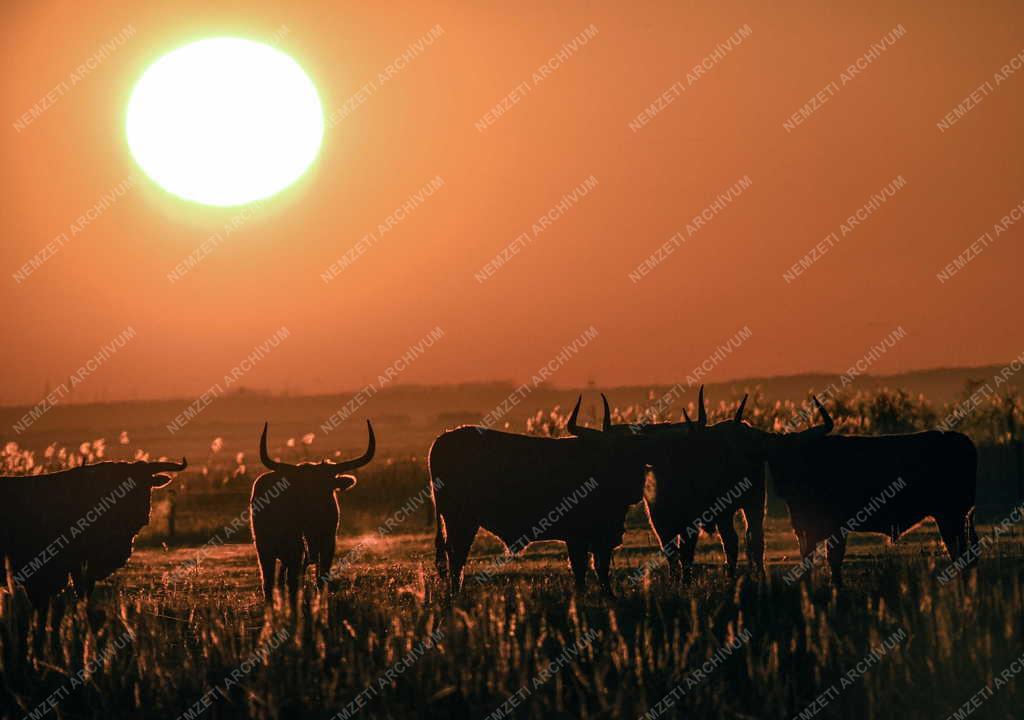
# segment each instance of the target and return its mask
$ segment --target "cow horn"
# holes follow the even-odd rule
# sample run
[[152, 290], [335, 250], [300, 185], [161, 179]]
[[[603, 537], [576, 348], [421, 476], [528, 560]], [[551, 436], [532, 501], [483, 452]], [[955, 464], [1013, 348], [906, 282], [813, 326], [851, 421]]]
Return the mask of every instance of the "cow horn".
[[373, 459], [375, 452], [375, 437], [371, 421], [367, 420], [368, 436], [368, 444], [367, 449], [361, 457], [339, 463], [329, 463], [324, 467], [332, 474], [336, 474], [361, 467], [367, 464]]
[[738, 422], [742, 421], [745, 404], [748, 398], [748, 394], [745, 394], [738, 408], [733, 421]]
[[184, 470], [187, 466], [187, 461], [183, 456], [181, 463], [177, 463], [168, 461], [150, 462], [147, 463], [147, 468], [151, 473], [168, 472], [179, 472]]
[[582, 399], [582, 395], [580, 394], [567, 422], [566, 429], [572, 434], [577, 434], [578, 429], [577, 423], [579, 411]]
[[827, 410], [819, 401], [816, 396], [812, 395], [812, 398], [822, 418], [823, 424], [823, 434], [827, 434], [833, 430], [834, 423]]
[[702, 427], [707, 425], [707, 413], [705, 408], [704, 395], [704, 385], [702, 384], [699, 390], [698, 415], [698, 424]]
[[610, 430], [612, 426], [611, 419], [611, 414], [608, 401], [604, 393], [601, 393], [603, 404], [603, 408], [604, 416], [602, 426], [602, 430], [606, 432]]
[[683, 409], [683, 415], [687, 424], [689, 430], [694, 430], [694, 424], [687, 411], [685, 407]]
[[578, 420], [578, 416], [582, 400], [582, 395], [580, 395], [568, 420], [566, 426], [567, 431], [572, 435], [578, 437], [587, 434], [593, 434], [599, 432], [591, 428], [584, 427], [577, 424]]
[[830, 416], [823, 406], [813, 394], [812, 399], [822, 417], [823, 421], [821, 425], [814, 425], [803, 431], [802, 435], [809, 438], [814, 438], [823, 437], [833, 430], [834, 424]]
[[275, 461], [270, 456], [267, 447], [268, 422], [265, 422], [260, 441], [260, 459], [264, 466], [273, 471], [280, 470], [289, 467], [287, 464]]

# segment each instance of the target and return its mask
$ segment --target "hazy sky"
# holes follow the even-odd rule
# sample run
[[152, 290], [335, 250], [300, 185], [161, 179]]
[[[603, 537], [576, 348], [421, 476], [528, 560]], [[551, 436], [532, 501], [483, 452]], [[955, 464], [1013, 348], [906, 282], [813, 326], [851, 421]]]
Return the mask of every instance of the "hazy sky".
[[[593, 337], [551, 375], [557, 385], [678, 381], [746, 327], [749, 337], [713, 362], [712, 379], [847, 368], [897, 328], [905, 336], [870, 368], [882, 373], [935, 366], [1004, 362], [1024, 352], [1020, 315], [1024, 184], [1024, 12], [1018, 3], [803, 3], [526, 3], [389, 3], [372, 10], [363, 3], [210, 3], [181, 0], [171, 3], [24, 3], [5, 6], [0, 139], [4, 243], [0, 244], [0, 292], [6, 324], [0, 402], [37, 403], [45, 390], [77, 378], [74, 399], [196, 396], [244, 364], [238, 385], [309, 392], [351, 389], [373, 382], [436, 327], [444, 334], [401, 368], [393, 381], [423, 383], [530, 378], [587, 329]], [[328, 124], [320, 157], [301, 182], [254, 210], [202, 208], [168, 196], [136, 167], [124, 140], [124, 113], [130, 90], [148, 63], [191, 39], [232, 34], [275, 44], [300, 62], [319, 88]], [[241, 362], [284, 327], [287, 337], [249, 364]], [[976, 240], [976, 249], [958, 271], [943, 271]], [[198, 254], [202, 258], [174, 280], [177, 265]]]

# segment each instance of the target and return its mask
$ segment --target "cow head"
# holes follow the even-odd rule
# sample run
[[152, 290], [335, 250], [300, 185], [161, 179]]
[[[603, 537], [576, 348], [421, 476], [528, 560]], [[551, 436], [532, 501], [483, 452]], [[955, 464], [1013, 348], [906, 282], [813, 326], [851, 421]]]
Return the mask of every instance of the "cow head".
[[[129, 537], [133, 537], [144, 526], [149, 522], [151, 507], [151, 490], [168, 486], [173, 478], [165, 473], [182, 472], [187, 466], [187, 460], [183, 457], [180, 463], [169, 461], [137, 461], [130, 463], [114, 463], [119, 467], [117, 472], [110, 473], [97, 470], [96, 477], [98, 484], [92, 487], [103, 487], [98, 497], [110, 505], [110, 519], [117, 518], [118, 535], [123, 530]], [[113, 527], [105, 521], [102, 525]]]
[[133, 467], [138, 473], [139, 477], [149, 477], [143, 482], [143, 486], [147, 486], [151, 489], [155, 489], [162, 488], [172, 482], [173, 478], [165, 473], [170, 472], [179, 472], [184, 470], [187, 466], [187, 460], [183, 457], [181, 463], [177, 463], [164, 461], [154, 462], [146, 462], [138, 461], [133, 463]]
[[270, 470], [279, 474], [302, 492], [307, 492], [316, 495], [331, 495], [336, 491], [347, 491], [356, 485], [356, 478], [346, 473], [366, 465], [373, 459], [375, 452], [375, 437], [372, 425], [368, 419], [368, 445], [365, 453], [357, 458], [340, 462], [333, 462], [325, 459], [318, 462], [303, 462], [295, 464], [272, 460], [267, 449], [268, 422], [265, 424], [260, 441], [260, 460]]
[[638, 426], [630, 425], [612, 425], [609, 404], [606, 396], [602, 394], [604, 416], [601, 431], [578, 425], [578, 414], [582, 398], [578, 399], [567, 423], [567, 431], [581, 441], [591, 455], [598, 481], [616, 498], [627, 504], [633, 504], [642, 500], [647, 470], [667, 462], [672, 449], [673, 440], [681, 433], [689, 432], [687, 428], [675, 425]]
[[704, 399], [704, 386], [698, 391], [697, 420], [693, 421], [684, 407], [683, 414], [684, 422], [650, 424], [638, 426], [612, 426], [617, 432], [632, 427], [634, 431], [658, 440], [650, 461], [652, 476], [645, 488], [644, 496], [653, 519], [662, 515], [675, 521], [687, 513], [697, 511], [714, 501], [721, 492], [745, 476], [751, 475], [749, 465], [744, 464], [732, 451], [732, 426], [740, 422], [746, 397], [742, 402], [733, 420], [708, 425], [708, 416]]
[[811, 397], [821, 417], [821, 423], [796, 432], [782, 433], [767, 432], [752, 427], [742, 420], [742, 415], [738, 413], [735, 422], [728, 423], [727, 439], [732, 451], [755, 462], [767, 462], [777, 491], [784, 499], [796, 491], [812, 469], [806, 467], [806, 450], [825, 437], [834, 429], [834, 423], [828, 412], [816, 397]]

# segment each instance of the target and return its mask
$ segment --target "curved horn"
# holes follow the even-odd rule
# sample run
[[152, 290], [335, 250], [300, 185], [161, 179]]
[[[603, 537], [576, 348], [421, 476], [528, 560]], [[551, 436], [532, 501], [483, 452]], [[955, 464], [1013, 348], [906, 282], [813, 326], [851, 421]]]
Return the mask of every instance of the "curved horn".
[[286, 464], [275, 461], [269, 456], [267, 445], [268, 422], [265, 422], [260, 441], [259, 449], [260, 453], [260, 459], [264, 466], [273, 471], [288, 467]]
[[567, 422], [566, 429], [572, 435], [578, 437], [587, 434], [593, 434], [598, 432], [597, 430], [577, 425], [578, 420], [578, 416], [582, 400], [582, 395], [579, 395], [573, 410]]
[[687, 411], [685, 407], [683, 409], [683, 415], [687, 424], [689, 430], [694, 430], [694, 424]]
[[574, 435], [578, 434], [579, 426], [578, 428], [577, 421], [582, 399], [582, 395], [580, 394], [567, 422], [566, 428], [570, 433]]
[[367, 449], [361, 457], [339, 463], [330, 463], [325, 466], [332, 474], [336, 474], [361, 467], [367, 464], [373, 459], [375, 452], [375, 436], [371, 422], [367, 419], [368, 437], [368, 444]]
[[704, 385], [702, 384], [699, 390], [698, 415], [698, 424], [703, 427], [707, 425], [707, 413], [705, 408], [704, 395]]
[[612, 426], [611, 419], [611, 414], [608, 401], [604, 393], [601, 393], [601, 397], [603, 402], [603, 406], [604, 416], [602, 426], [602, 430], [606, 432], [610, 430]]
[[179, 472], [184, 470], [187, 466], [187, 461], [183, 456], [181, 463], [177, 463], [169, 461], [147, 462], [146, 466], [149, 471], [153, 473], [166, 472]]
[[820, 413], [823, 421], [822, 425], [816, 425], [808, 428], [801, 433], [802, 437], [813, 438], [824, 437], [833, 429], [834, 424], [828, 412], [813, 394], [812, 397], [813, 401]]
[[822, 418], [823, 424], [823, 434], [827, 434], [833, 430], [834, 423], [827, 410], [819, 401], [816, 396], [812, 395], [812, 398]]
[[742, 421], [745, 404], [748, 398], [748, 394], [745, 394], [738, 408], [734, 418], [734, 422], [738, 422]]

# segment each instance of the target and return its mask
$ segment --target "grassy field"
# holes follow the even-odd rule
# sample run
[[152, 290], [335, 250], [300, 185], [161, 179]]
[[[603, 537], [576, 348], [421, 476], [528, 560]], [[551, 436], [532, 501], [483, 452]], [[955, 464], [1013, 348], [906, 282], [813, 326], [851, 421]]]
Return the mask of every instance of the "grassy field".
[[856, 537], [847, 560], [848, 588], [833, 594], [824, 569], [791, 585], [782, 576], [793, 565], [797, 547], [784, 519], [774, 518], [769, 527], [769, 580], [760, 584], [747, 576], [731, 583], [720, 567], [723, 558], [714, 539], [701, 540], [698, 578], [688, 587], [671, 583], [645, 529], [632, 529], [615, 559], [616, 601], [605, 600], [596, 590], [574, 597], [562, 544], [540, 543], [507, 562], [494, 538], [479, 536], [469, 564], [466, 591], [449, 607], [432, 568], [433, 544], [428, 534], [346, 536], [339, 542], [340, 574], [326, 598], [305, 598], [303, 611], [293, 614], [285, 604], [266, 612], [260, 599], [254, 551], [249, 544], [138, 549], [126, 567], [103, 585], [90, 606], [72, 607], [56, 626], [37, 631], [19, 598], [0, 594], [0, 705], [3, 717], [245, 717], [277, 718], [380, 717], [686, 717], [754, 718], [823, 717], [827, 718], [948, 717], [980, 691], [984, 700], [971, 717], [1018, 718], [1024, 702], [1024, 677], [1000, 676], [1024, 650], [1023, 538], [1004, 534], [988, 551], [977, 576], [941, 584], [936, 576], [946, 565], [934, 526], [924, 526], [891, 547], [869, 536]]
[[[508, 717], [599, 718], [965, 718], [1020, 718], [1024, 700], [1024, 534], [1004, 533], [986, 549], [978, 574], [939, 581], [948, 564], [933, 524], [924, 525], [891, 546], [874, 536], [853, 536], [845, 567], [847, 588], [833, 593], [826, 569], [787, 583], [798, 550], [782, 503], [769, 491], [768, 580], [727, 579], [716, 539], [701, 540], [697, 578], [688, 586], [671, 582], [640, 507], [630, 511], [625, 545], [616, 553], [614, 582], [620, 598], [611, 602], [595, 591], [574, 595], [563, 544], [539, 543], [512, 559], [490, 535], [477, 536], [464, 592], [450, 605], [436, 576], [424, 452], [439, 429], [473, 417], [467, 412], [432, 416], [411, 428], [398, 420], [372, 464], [359, 471], [359, 485], [341, 496], [342, 520], [334, 581], [325, 597], [307, 596], [297, 613], [284, 604], [265, 609], [245, 516], [250, 485], [263, 468], [254, 462], [250, 422], [234, 436], [197, 426], [193, 443], [204, 450], [170, 487], [154, 492], [151, 517], [127, 566], [99, 587], [91, 603], [72, 606], [40, 628], [20, 595], [0, 591], [0, 718], [324, 718], [435, 717], [498, 720]], [[1007, 403], [971, 415], [983, 453], [979, 478], [979, 520], [994, 523], [1020, 502], [1024, 453]], [[132, 433], [96, 432], [100, 440], [32, 446], [4, 443], [0, 460], [6, 474], [22, 474], [159, 451], [129, 424]], [[933, 424], [936, 412], [907, 394], [880, 392], [845, 399], [835, 413], [852, 432], [903, 431]], [[333, 455], [334, 436], [312, 438], [296, 420], [293, 429], [275, 436], [272, 452], [288, 460]], [[550, 407], [518, 419], [511, 429], [557, 436], [564, 424], [563, 408]], [[754, 400], [747, 410], [754, 423], [770, 428], [796, 410], [792, 403], [772, 406]], [[339, 450], [345, 457], [363, 451], [362, 426]], [[630, 422], [643, 408], [643, 403], [614, 409], [616, 421]], [[724, 399], [711, 410], [713, 420], [733, 412]], [[392, 532], [379, 528], [407, 507]]]

